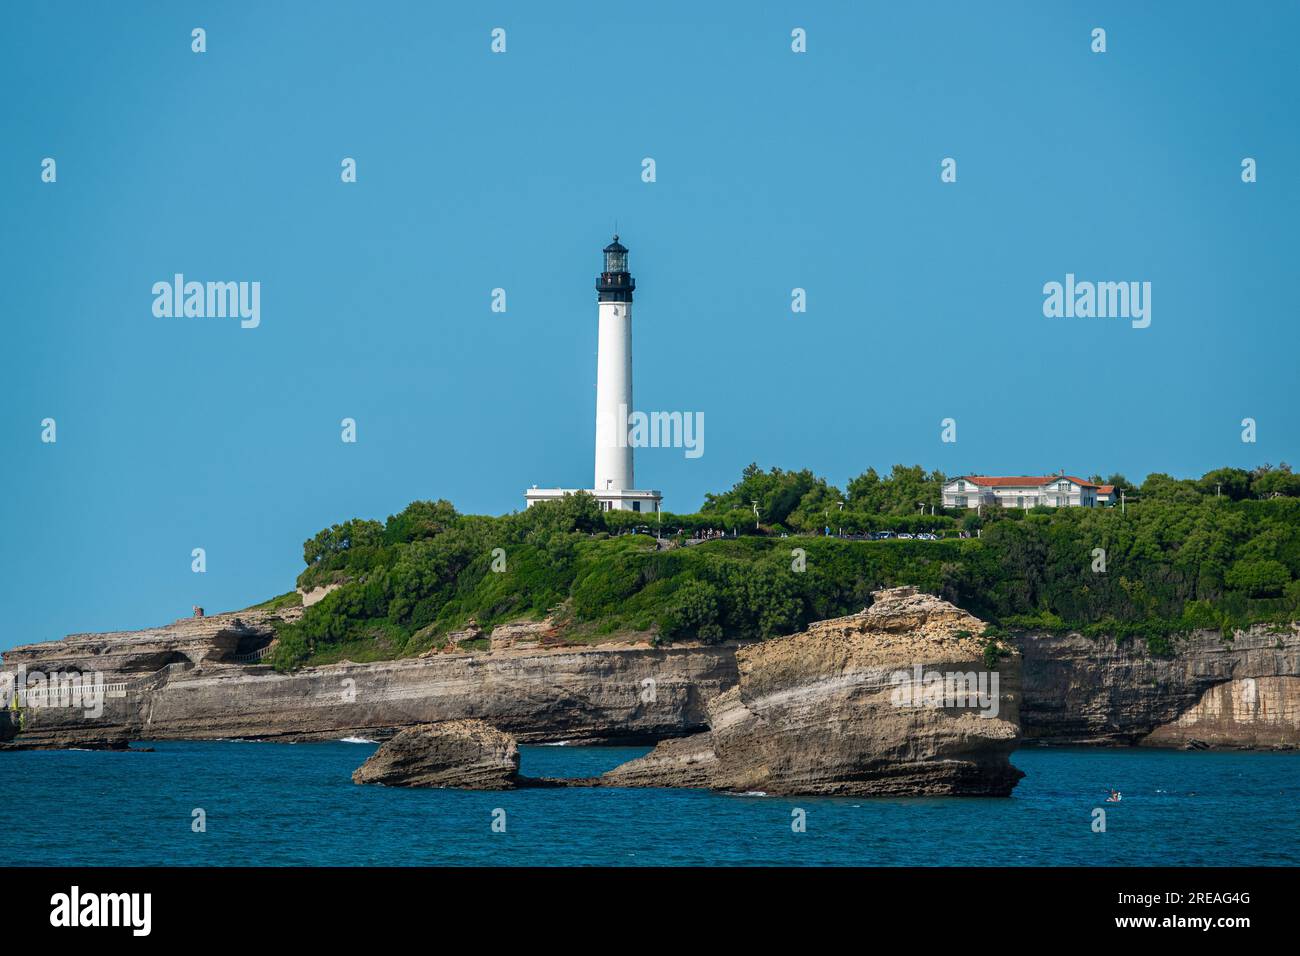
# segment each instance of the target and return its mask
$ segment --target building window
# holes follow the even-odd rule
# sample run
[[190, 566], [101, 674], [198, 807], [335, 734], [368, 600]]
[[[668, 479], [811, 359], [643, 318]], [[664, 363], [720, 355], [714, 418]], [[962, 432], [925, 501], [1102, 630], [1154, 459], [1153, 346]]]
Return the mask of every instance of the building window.
[[641, 512], [641, 501], [632, 501], [632, 510], [636, 512]]

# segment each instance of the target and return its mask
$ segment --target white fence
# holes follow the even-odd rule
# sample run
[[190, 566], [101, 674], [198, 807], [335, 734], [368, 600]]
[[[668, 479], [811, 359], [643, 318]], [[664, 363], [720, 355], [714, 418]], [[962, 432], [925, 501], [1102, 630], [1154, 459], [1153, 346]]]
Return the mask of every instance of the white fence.
[[62, 681], [56, 684], [46, 684], [35, 687], [25, 687], [15, 691], [18, 707], [59, 707], [76, 706], [89, 697], [96, 696], [102, 691], [103, 699], [121, 699], [127, 696], [127, 681], [98, 684], [92, 682]]
[[232, 659], [237, 663], [246, 664], [259, 662], [271, 654], [275, 647], [277, 642], [273, 641], [271, 643], [263, 647], [243, 655], [237, 655]]

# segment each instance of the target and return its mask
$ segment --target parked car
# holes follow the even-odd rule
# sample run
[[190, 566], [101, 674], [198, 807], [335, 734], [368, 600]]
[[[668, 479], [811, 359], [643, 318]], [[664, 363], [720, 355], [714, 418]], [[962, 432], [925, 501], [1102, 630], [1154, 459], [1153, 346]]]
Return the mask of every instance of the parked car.
[[900, 533], [896, 536], [901, 539], [913, 539], [914, 535], [913, 534], [904, 532], [905, 533]]

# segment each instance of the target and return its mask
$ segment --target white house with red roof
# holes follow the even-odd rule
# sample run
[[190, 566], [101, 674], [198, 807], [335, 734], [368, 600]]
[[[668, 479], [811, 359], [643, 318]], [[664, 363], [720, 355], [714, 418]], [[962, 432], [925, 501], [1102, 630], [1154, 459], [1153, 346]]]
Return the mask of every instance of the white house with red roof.
[[1000, 504], [1004, 508], [1030, 508], [1041, 505], [1052, 507], [1094, 507], [1111, 503], [1114, 499], [1114, 487], [1109, 485], [1100, 485], [1062, 472], [1054, 475], [1036, 476], [1005, 476], [965, 475], [954, 477], [943, 485], [943, 507], [948, 508], [976, 508], [982, 505]]

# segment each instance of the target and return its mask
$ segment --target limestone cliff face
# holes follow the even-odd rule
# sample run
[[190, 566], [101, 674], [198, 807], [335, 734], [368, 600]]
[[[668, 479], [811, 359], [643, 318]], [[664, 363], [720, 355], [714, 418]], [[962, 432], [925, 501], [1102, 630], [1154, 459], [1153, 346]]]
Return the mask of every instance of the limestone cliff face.
[[[1294, 713], [1292, 682], [1283, 678], [1300, 678], [1300, 629], [1293, 627], [1283, 632], [1262, 626], [1239, 632], [1227, 643], [1218, 632], [1196, 632], [1175, 642], [1176, 654], [1167, 659], [1152, 655], [1141, 641], [1118, 644], [1110, 638], [1089, 638], [1082, 635], [1025, 634], [1016, 639], [1024, 660], [1022, 719], [1026, 738], [1057, 744], [1143, 744], [1157, 746], [1178, 746], [1191, 736], [1219, 746], [1300, 746], [1300, 732], [1278, 713]], [[1262, 695], [1249, 710], [1232, 704], [1235, 683], [1253, 678]], [[1190, 723], [1182, 723], [1182, 730], [1162, 730], [1185, 717], [1202, 728], [1200, 734], [1189, 731]], [[1233, 713], [1233, 720], [1218, 720], [1218, 731], [1208, 730], [1213, 713]]]
[[642, 786], [707, 786], [718, 789], [786, 794], [903, 795], [1008, 795], [1022, 774], [1008, 760], [1018, 740], [1019, 660], [1011, 651], [991, 675], [983, 661], [983, 623], [951, 604], [906, 587], [876, 592], [874, 605], [863, 613], [814, 625], [807, 632], [739, 649], [739, 683], [709, 703], [709, 734], [666, 746], [605, 776], [608, 784]]
[[[548, 649], [495, 653], [444, 653], [428, 657], [365, 664], [343, 663], [280, 674], [266, 666], [249, 666], [202, 657], [204, 664], [171, 663], [150, 674], [129, 673], [124, 696], [105, 699], [102, 716], [89, 716], [74, 708], [27, 708], [24, 731], [9, 746], [41, 747], [90, 746], [123, 739], [250, 738], [293, 740], [328, 739], [354, 735], [383, 737], [404, 726], [479, 717], [527, 742], [570, 740], [577, 742], [650, 741], [689, 733], [705, 726], [706, 701], [736, 682], [735, 646], [653, 648], [632, 646], [597, 649]], [[28, 667], [52, 669], [70, 653], [53, 641], [45, 658], [23, 654]], [[121, 650], [95, 659], [140, 661], [140, 652]]]
[[[308, 668], [289, 676], [249, 663], [276, 638], [275, 623], [299, 616], [302, 608], [220, 614], [145, 630], [82, 635], [5, 651], [4, 670], [98, 674], [118, 685], [96, 717], [71, 708], [26, 708], [20, 734], [16, 716], [0, 710], [0, 747], [121, 746], [127, 739], [218, 738], [316, 739], [353, 735], [383, 736], [410, 725], [478, 716], [516, 734], [520, 741], [653, 741], [706, 729], [709, 703], [745, 678], [745, 693], [717, 702], [719, 726], [736, 728], [738, 744], [754, 721], [778, 719], [791, 726], [805, 719], [801, 702], [849, 709], [882, 690], [881, 673], [933, 660], [919, 650], [933, 638], [949, 665], [962, 661], [978, 672], [982, 642], [959, 633], [979, 634], [983, 624], [951, 605], [920, 595], [906, 601], [887, 599], [862, 614], [814, 624], [803, 634], [755, 645], [562, 648], [530, 645], [547, 639], [544, 622], [494, 631], [491, 654], [452, 652], [396, 661]], [[1300, 625], [1285, 629], [1256, 627], [1225, 643], [1217, 632], [1199, 632], [1177, 641], [1173, 658], [1156, 657], [1140, 642], [1034, 633], [1017, 636], [1018, 655], [1001, 663], [1003, 690], [1012, 676], [1024, 686], [1001, 704], [999, 718], [1021, 722], [1025, 738], [1043, 743], [1300, 748], [1293, 679], [1300, 678]], [[917, 732], [925, 735], [931, 715], [919, 714]], [[1245, 705], [1248, 683], [1255, 679], [1255, 704]]]
[[1293, 748], [1300, 744], [1300, 677], [1283, 677], [1243, 678], [1212, 686], [1191, 709], [1183, 713], [1174, 721], [1157, 727], [1142, 743], [1153, 746], [1179, 746], [1191, 749], [1210, 747], [1243, 747], [1256, 749]]

